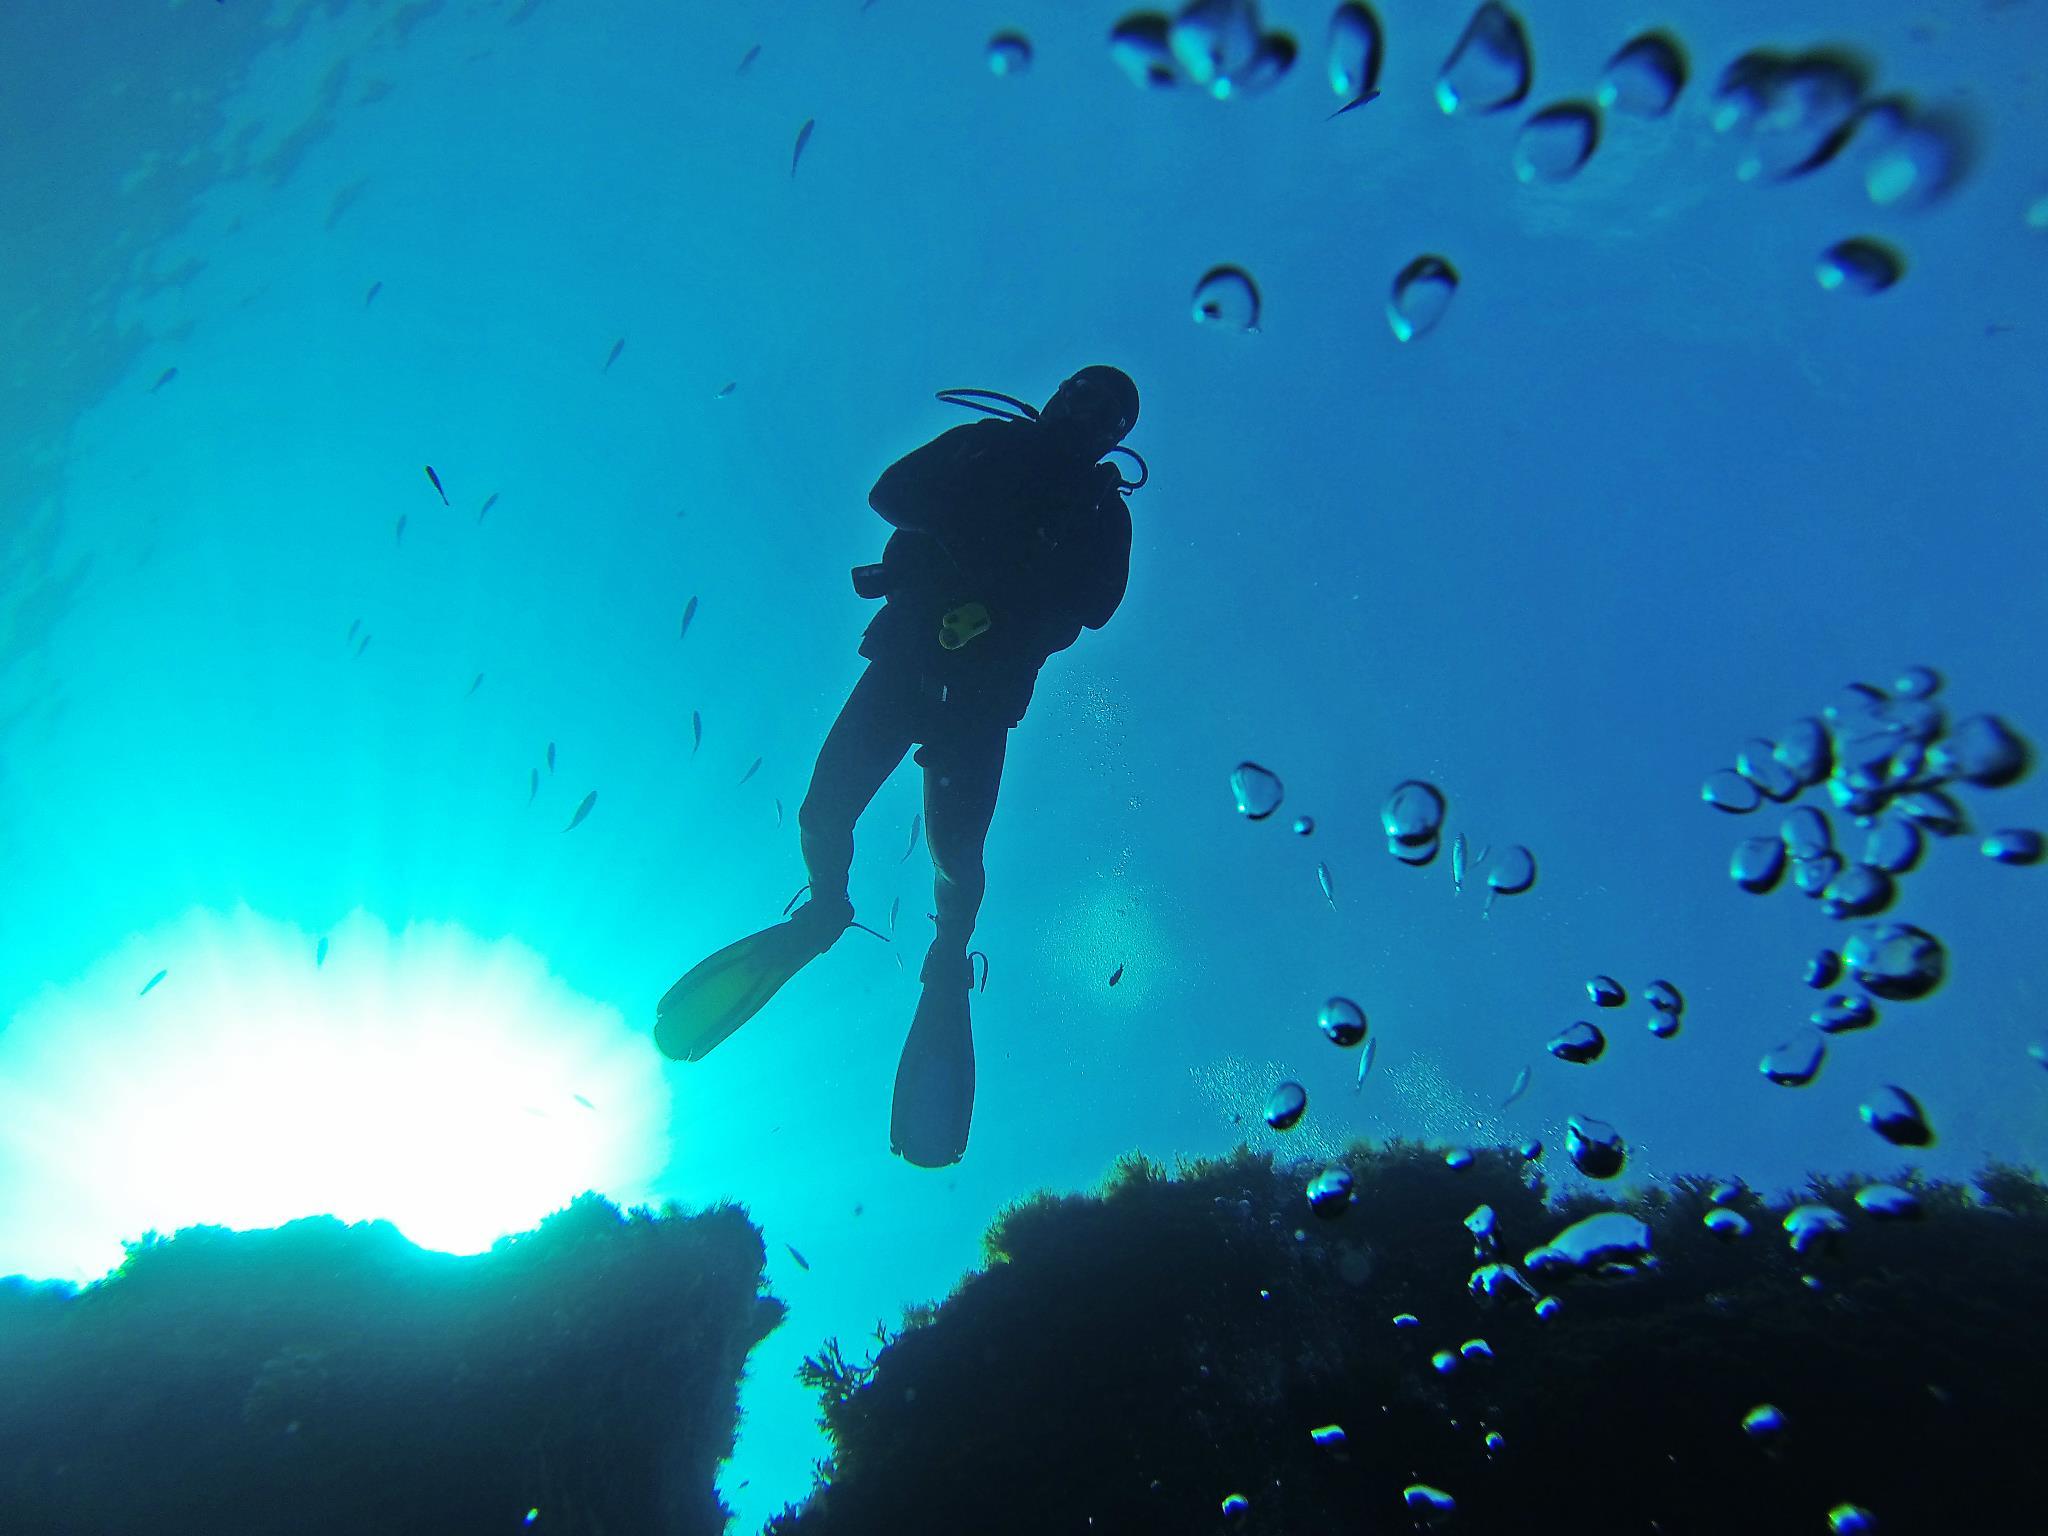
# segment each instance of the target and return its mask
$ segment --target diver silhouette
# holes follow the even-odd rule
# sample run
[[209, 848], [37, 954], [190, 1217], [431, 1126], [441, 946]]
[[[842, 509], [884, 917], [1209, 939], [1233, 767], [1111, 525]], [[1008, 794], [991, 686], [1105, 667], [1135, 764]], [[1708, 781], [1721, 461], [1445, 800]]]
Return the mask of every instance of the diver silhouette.
[[973, 1106], [974, 1070], [969, 1000], [973, 974], [968, 945], [985, 891], [983, 848], [994, 812], [1009, 732], [1023, 719], [1045, 660], [1111, 619], [1126, 592], [1132, 528], [1123, 494], [1134, 487], [1107, 458], [1137, 422], [1136, 385], [1119, 369], [1096, 364], [1067, 378], [1041, 412], [995, 395], [1020, 410], [951, 429], [888, 467], [869, 494], [870, 506], [893, 527], [880, 562], [852, 572], [860, 596], [885, 600], [858, 648], [869, 663], [825, 737], [798, 820], [811, 898], [788, 919], [720, 950], [676, 982], [659, 1004], [654, 1039], [667, 1057], [698, 1061], [760, 1010], [786, 981], [854, 925], [848, 887], [856, 821], [911, 746], [924, 773], [924, 828], [934, 870], [936, 933], [920, 968], [921, 996], [896, 1072], [891, 1149], [919, 1167], [947, 1167], [964, 1155]]

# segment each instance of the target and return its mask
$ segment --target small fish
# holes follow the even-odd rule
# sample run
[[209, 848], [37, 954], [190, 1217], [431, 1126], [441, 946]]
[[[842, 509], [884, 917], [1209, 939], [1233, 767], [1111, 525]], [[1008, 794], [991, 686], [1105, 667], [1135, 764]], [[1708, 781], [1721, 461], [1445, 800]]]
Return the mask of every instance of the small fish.
[[530, 772], [530, 783], [529, 806], [534, 803], [537, 795], [540, 779], [540, 773], [537, 767]]
[[692, 735], [693, 741], [692, 752], [693, 758], [701, 746], [702, 732], [702, 724], [700, 712], [693, 710], [691, 717]]
[[174, 366], [166, 369], [159, 377], [149, 391], [152, 395], [177, 377], [178, 369]]
[[145, 996], [167, 977], [167, 968], [157, 972], [142, 988], [138, 996]]
[[1519, 1070], [1509, 1091], [1501, 1102], [1500, 1107], [1504, 1108], [1512, 1104], [1524, 1094], [1530, 1081], [1530, 1069], [1525, 1065]]
[[424, 466], [425, 473], [445, 505], [451, 505], [437, 473], [431, 464]]
[[594, 1112], [595, 1106], [588, 1098], [581, 1094], [577, 1093], [572, 1095], [575, 1101], [583, 1107]]
[[408, 520], [408, 515], [401, 514], [396, 523], [394, 539], [395, 543], [401, 543]]
[[757, 757], [742, 776], [738, 783], [742, 786], [752, 778], [762, 764], [764, 759]]
[[546, 753], [546, 762], [548, 770], [551, 776], [555, 771], [556, 765], [556, 744], [552, 740], [547, 744]]
[[800, 129], [796, 138], [790, 173], [792, 178], [796, 173], [798, 163], [815, 127], [815, 119], [807, 119]]
[[1125, 965], [1119, 964], [1112, 973], [1108, 980], [1108, 985], [1113, 988], [1121, 979], [1124, 973]]
[[1362, 1091], [1363, 1083], [1373, 1064], [1377, 1049], [1378, 1037], [1368, 1038], [1365, 1049], [1361, 1056], [1360, 1064], [1357, 1073], [1354, 1091]]
[[366, 308], [371, 304], [381, 291], [383, 284], [380, 280], [373, 283], [367, 291], [364, 302]]
[[1461, 894], [1466, 871], [1467, 853], [1467, 843], [1464, 835], [1460, 833], [1455, 836], [1452, 844], [1450, 865], [1454, 888], [1454, 897]]
[[480, 523], [487, 514], [499, 499], [499, 493], [494, 491], [486, 499], [481, 506], [478, 517]]
[[899, 863], [907, 861], [916, 848], [921, 824], [921, 813], [914, 814], [910, 828], [909, 837], [905, 853], [899, 860]]
[[892, 899], [888, 926], [891, 933], [894, 931], [900, 905], [900, 896]]
[[573, 830], [583, 822], [593, 807], [597, 797], [597, 792], [593, 790], [586, 795], [564, 830], [564, 832]]
[[1317, 868], [1318, 882], [1327, 902], [1332, 910], [1336, 909], [1330, 873], [1326, 863], [1319, 862]]
[[810, 1270], [810, 1265], [806, 1258], [796, 1249], [791, 1245], [785, 1243], [785, 1248], [800, 1268], [806, 1272]]
[[355, 654], [357, 658], [360, 658], [373, 638], [371, 634], [365, 634], [362, 638], [357, 647]]
[[360, 629], [361, 621], [359, 617], [351, 621], [344, 643], [352, 642], [355, 638]]
[[697, 612], [699, 604], [699, 598], [693, 595], [687, 602], [682, 618], [679, 634], [679, 640], [685, 638]]
[[323, 966], [329, 952], [329, 938], [323, 935], [318, 941], [316, 948], [316, 968]]
[[717, 392], [715, 398], [723, 399], [730, 396], [736, 388], [736, 381], [729, 382]]
[[601, 372], [608, 373], [609, 368], [617, 359], [621, 353], [625, 344], [625, 338], [621, 337], [615, 343], [608, 356]]
[[778, 830], [781, 826], [784, 818], [784, 814], [782, 802], [778, 798], [773, 801], [776, 818], [776, 826]]
[[485, 674], [481, 672], [476, 675], [464, 696], [466, 698], [475, 695], [484, 680]]
[[1372, 89], [1363, 93], [1329, 114], [1330, 118], [1344, 114], [1378, 99], [1381, 93], [1378, 89]]
[[748, 49], [737, 67], [736, 74], [742, 74], [746, 72], [761, 52], [761, 45], [757, 43]]

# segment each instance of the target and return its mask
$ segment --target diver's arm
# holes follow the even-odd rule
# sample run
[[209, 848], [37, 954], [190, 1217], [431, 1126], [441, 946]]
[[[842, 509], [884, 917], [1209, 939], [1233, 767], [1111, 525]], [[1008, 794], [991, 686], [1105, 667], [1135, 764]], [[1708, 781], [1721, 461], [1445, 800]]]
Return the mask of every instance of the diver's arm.
[[1132, 526], [1128, 506], [1121, 495], [1111, 491], [1097, 505], [1104, 524], [1099, 532], [1095, 559], [1088, 565], [1075, 612], [1087, 629], [1099, 629], [1105, 626], [1119, 606], [1127, 590], [1132, 536]]
[[964, 488], [976, 462], [993, 450], [989, 428], [1000, 430], [1000, 422], [984, 421], [954, 427], [891, 465], [877, 481], [869, 496], [870, 506], [892, 526], [946, 537], [958, 522]]

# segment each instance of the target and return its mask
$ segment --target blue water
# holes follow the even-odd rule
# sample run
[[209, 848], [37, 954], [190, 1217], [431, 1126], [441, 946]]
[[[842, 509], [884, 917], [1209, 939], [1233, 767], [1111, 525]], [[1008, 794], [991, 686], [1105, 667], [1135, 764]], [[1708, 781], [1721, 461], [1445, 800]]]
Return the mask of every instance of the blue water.
[[[1093, 1183], [1127, 1149], [1163, 1158], [1279, 1142], [1256, 1118], [1281, 1077], [1309, 1090], [1296, 1150], [1372, 1135], [1561, 1141], [1568, 1113], [1612, 1121], [1640, 1178], [1696, 1170], [1789, 1186], [1811, 1169], [1968, 1175], [1990, 1158], [2044, 1164], [2042, 871], [1993, 865], [1967, 835], [1933, 846], [1894, 910], [1948, 944], [1947, 985], [1833, 1046], [1811, 1088], [1773, 1088], [1755, 1062], [1815, 1006], [1800, 967], [1843, 930], [1794, 892], [1746, 896], [1725, 875], [1732, 844], [1777, 825], [1703, 807], [1700, 780], [1852, 682], [1936, 666], [1948, 709], [2048, 731], [2040, 487], [2048, 481], [2048, 235], [2026, 213], [2048, 189], [2038, 6], [1671, 4], [1693, 77], [1669, 119], [1614, 120], [1576, 179], [1525, 187], [1511, 153], [1527, 110], [1588, 95], [1639, 15], [1606, 5], [1528, 11], [1535, 87], [1520, 110], [1444, 116], [1430, 88], [1466, 12], [1390, 2], [1381, 99], [1330, 121], [1321, 7], [1270, 8], [1304, 56], [1273, 92], [1228, 102], [1134, 87], [1109, 58], [1115, 8], [1050, 5], [294, 4], [87, 1], [0, 13], [0, 54], [27, 63], [0, 96], [0, 809], [0, 1271], [92, 1278], [146, 1227], [388, 1216], [421, 1243], [475, 1251], [593, 1186], [622, 1201], [740, 1199], [764, 1227], [788, 1321], [752, 1358], [739, 1449], [720, 1484], [746, 1530], [805, 1490], [823, 1444], [791, 1369], [806, 1352], [949, 1290], [1006, 1200]], [[851, 894], [866, 923], [902, 899], [895, 949], [853, 933], [706, 1063], [665, 1064], [647, 1041], [653, 1002], [688, 964], [774, 916], [803, 879], [794, 816], [870, 611], [846, 582], [888, 532], [864, 501], [883, 467], [965, 416], [933, 392], [976, 385], [1039, 400], [1086, 362], [1124, 367], [1143, 393], [1130, 593], [1111, 625], [1051, 661], [1011, 746], [987, 858], [979, 1102], [966, 1161], [927, 1173], [888, 1154], [888, 1092], [928, 930], [929, 864], [904, 854], [919, 787], [906, 766], [862, 821]], [[1714, 77], [1745, 49], [1830, 44], [1961, 126], [1967, 174], [1926, 209], [1874, 207], [1853, 158], [1773, 186], [1742, 182], [1708, 119]], [[1379, 804], [1406, 777], [1441, 788], [1451, 831], [1536, 854], [1535, 888], [1494, 902], [1384, 852]], [[1393, 273], [1432, 252], [1462, 278], [1441, 325], [1404, 345], [1384, 315]], [[1897, 245], [1907, 275], [1881, 295], [1824, 291], [1814, 262], [1850, 234]], [[1599, 971], [1631, 989], [1594, 1067], [1543, 1056]], [[1192, 320], [1196, 281], [1225, 262], [1253, 274], [1264, 302], [1256, 336]], [[1924, 1152], [1879, 1142], [1855, 1108], [1880, 1083], [1910, 1086], [1941, 1133]], [[1366, 1082], [1313, 1025], [1331, 993], [1357, 998], [1380, 1044]], [[2048, 822], [2033, 780], [1960, 794], [1980, 831]], [[1247, 823], [1227, 787], [1244, 758], [1285, 780], [1283, 813]], [[1633, 994], [1661, 975], [1686, 993], [1684, 1029], [1655, 1041]], [[999, 79], [982, 55], [1001, 26], [1032, 38], [1031, 69]]]

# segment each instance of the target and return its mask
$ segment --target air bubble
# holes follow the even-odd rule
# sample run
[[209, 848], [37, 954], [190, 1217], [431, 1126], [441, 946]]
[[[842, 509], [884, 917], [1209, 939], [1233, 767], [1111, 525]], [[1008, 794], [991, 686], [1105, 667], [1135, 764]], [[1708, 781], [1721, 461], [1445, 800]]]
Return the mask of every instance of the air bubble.
[[1278, 777], [1256, 764], [1248, 761], [1240, 763], [1231, 775], [1231, 789], [1239, 812], [1252, 820], [1262, 820], [1270, 816], [1278, 809], [1283, 797], [1283, 787]]
[[1435, 88], [1436, 101], [1446, 116], [1462, 110], [1489, 112], [1517, 104], [1528, 95], [1531, 71], [1528, 43], [1520, 21], [1503, 6], [1490, 0], [1477, 10], [1439, 72]]
[[1405, 342], [1427, 334], [1442, 320], [1458, 287], [1460, 275], [1444, 257], [1422, 254], [1402, 268], [1393, 281], [1387, 308], [1389, 323], [1397, 340]]
[[1567, 1122], [1567, 1153], [1576, 1168], [1589, 1178], [1604, 1180], [1619, 1174], [1626, 1163], [1625, 1143], [1620, 1133], [1612, 1125], [1587, 1117], [1571, 1116]]
[[1192, 313], [1196, 323], [1246, 334], [1256, 334], [1259, 329], [1261, 302], [1257, 286], [1248, 273], [1238, 267], [1225, 265], [1212, 268], [1199, 282], [1193, 296]]
[[1909, 1092], [1892, 1085], [1886, 1085], [1873, 1093], [1858, 1109], [1863, 1122], [1889, 1143], [1900, 1146], [1924, 1147], [1933, 1143], [1935, 1137], [1919, 1103]]
[[1786, 864], [1782, 840], [1775, 837], [1756, 837], [1739, 843], [1731, 856], [1730, 877], [1741, 888], [1752, 893], [1762, 894], [1772, 890], [1779, 882]]
[[1271, 1093], [1264, 1109], [1264, 1119], [1271, 1129], [1283, 1131], [1290, 1129], [1300, 1121], [1307, 1107], [1306, 1091], [1297, 1081], [1282, 1081]]
[[1687, 76], [1684, 59], [1675, 43], [1664, 34], [1652, 32], [1638, 37], [1623, 46], [1608, 62], [1598, 94], [1600, 106], [1631, 117], [1654, 118], [1668, 114], [1682, 90]]
[[1555, 183], [1571, 179], [1582, 168], [1599, 144], [1600, 130], [1597, 110], [1583, 103], [1559, 103], [1533, 114], [1525, 123], [1516, 141], [1513, 161], [1516, 178], [1525, 184], [1538, 182]]
[[1818, 1029], [1807, 1028], [1768, 1051], [1759, 1062], [1759, 1069], [1771, 1082], [1784, 1086], [1804, 1086], [1812, 1082], [1819, 1072], [1825, 1057], [1825, 1040]]
[[1823, 290], [1871, 295], [1884, 291], [1897, 283], [1905, 272], [1905, 259], [1897, 250], [1873, 238], [1853, 237], [1833, 244], [1823, 253], [1816, 266], [1816, 277]]
[[1700, 793], [1704, 802], [1722, 811], [1739, 814], [1754, 811], [1762, 801], [1761, 791], [1753, 782], [1732, 769], [1723, 769], [1713, 773], [1703, 782]]
[[1979, 848], [1984, 856], [1998, 862], [2014, 865], [2031, 865], [2039, 862], [2043, 855], [2043, 838], [2039, 832], [2025, 829], [2007, 829], [1985, 838]]

